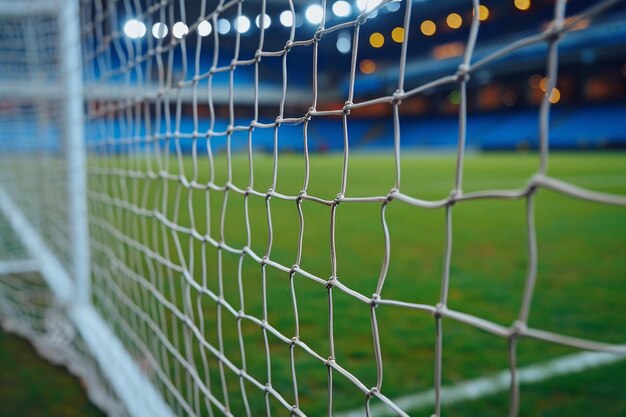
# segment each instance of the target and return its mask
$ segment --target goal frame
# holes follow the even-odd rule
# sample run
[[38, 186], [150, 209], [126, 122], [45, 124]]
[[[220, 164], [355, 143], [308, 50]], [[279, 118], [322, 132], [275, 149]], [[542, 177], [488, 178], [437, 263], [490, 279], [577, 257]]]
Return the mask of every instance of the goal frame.
[[0, 271], [15, 273], [36, 271], [41, 275], [61, 307], [80, 335], [116, 394], [132, 417], [172, 417], [174, 413], [107, 323], [93, 305], [91, 297], [91, 285], [86, 173], [86, 153], [84, 139], [84, 111], [80, 30], [79, 0], [35, 0], [30, 2], [18, 3], [0, 0], [0, 15], [16, 18], [37, 15], [53, 16], [58, 23], [60, 51], [59, 56], [62, 83], [55, 87], [51, 94], [62, 98], [63, 116], [61, 122], [65, 140], [64, 156], [67, 172], [67, 207], [72, 257], [72, 264], [69, 269], [60, 262], [9, 195], [0, 186], [0, 210], [32, 260], [7, 263], [7, 268], [0, 267]]

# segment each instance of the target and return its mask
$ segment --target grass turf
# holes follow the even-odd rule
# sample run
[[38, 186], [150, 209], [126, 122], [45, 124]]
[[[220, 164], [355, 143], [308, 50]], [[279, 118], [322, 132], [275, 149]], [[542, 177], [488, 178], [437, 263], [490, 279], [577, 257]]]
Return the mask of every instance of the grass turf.
[[[536, 218], [539, 252], [539, 273], [529, 324], [534, 327], [600, 341], [623, 343], [626, 320], [623, 297], [626, 286], [626, 223], [623, 208], [576, 200], [542, 189], [536, 196]], [[459, 203], [453, 209], [453, 247], [448, 306], [507, 326], [516, 319], [520, 306], [527, 265], [525, 201], [482, 200]], [[145, 180], [94, 173], [90, 176], [91, 188], [147, 209], [161, 211], [168, 219], [239, 248], [247, 243], [243, 195], [220, 191], [188, 190], [172, 179]], [[444, 249], [444, 209], [421, 209], [393, 200], [386, 213], [391, 245], [390, 267], [382, 294], [384, 298], [435, 305], [440, 296]], [[90, 224], [95, 239], [110, 243], [112, 227], [177, 263], [187, 264], [193, 278], [240, 310], [237, 272], [239, 257], [167, 228], [154, 219], [142, 217], [126, 209], [106, 207], [92, 197], [91, 213], [105, 221]], [[111, 289], [121, 291], [147, 311], [172, 340], [179, 336], [179, 350], [186, 349], [181, 323], [147, 308], [148, 292], [109, 262], [115, 258], [153, 280], [156, 287], [175, 305], [183, 311], [185, 290], [202, 311], [206, 341], [219, 347], [217, 304], [186, 286], [180, 274], [169, 275], [160, 263], [140, 258], [134, 248], [117, 243], [112, 254], [97, 247], [93, 254], [98, 268], [113, 270], [111, 275], [96, 273], [95, 292], [123, 305]], [[431, 314], [382, 305], [377, 310], [384, 367], [383, 393], [391, 397], [432, 388], [434, 355], [434, 321]], [[338, 206], [336, 228], [337, 274], [342, 283], [368, 296], [374, 292], [384, 256], [384, 239], [380, 217], [381, 203], [342, 203]], [[507, 367], [507, 341], [454, 321], [444, 319], [444, 385], [494, 372]], [[333, 293], [335, 355], [337, 362], [369, 387], [377, 384], [369, 306], [335, 289]], [[550, 175], [596, 191], [626, 194], [626, 154], [552, 154]], [[464, 173], [464, 191], [523, 187], [539, 165], [536, 154], [467, 155]], [[270, 359], [268, 370], [264, 337], [258, 326], [244, 319], [242, 329], [248, 373], [265, 384], [271, 369], [272, 385], [290, 403], [294, 403], [288, 345], [269, 334]], [[445, 199], [453, 186], [455, 158], [451, 155], [405, 155], [402, 161], [402, 193], [423, 199]], [[297, 274], [294, 280], [300, 328], [300, 339], [325, 358], [329, 353], [327, 289]], [[302, 202], [305, 224], [301, 268], [323, 278], [330, 278], [330, 208], [311, 201]], [[391, 154], [350, 156], [346, 197], [386, 195], [394, 184], [394, 164]], [[327, 367], [297, 347], [295, 357], [300, 406], [309, 416], [324, 415], [327, 404]], [[270, 200], [273, 240], [269, 258], [288, 267], [296, 263], [298, 218], [294, 201]], [[267, 321], [287, 337], [295, 335], [295, 323], [288, 274], [266, 267]], [[309, 194], [332, 200], [340, 191], [342, 159], [340, 155], [312, 155]], [[249, 257], [243, 257], [242, 290], [246, 314], [263, 317], [263, 279], [261, 267]], [[279, 158], [276, 192], [295, 196], [301, 190], [305, 172], [302, 156], [285, 154]], [[252, 250], [261, 255], [267, 250], [268, 226], [265, 198], [249, 196], [248, 207]], [[523, 338], [517, 346], [521, 366], [568, 353], [573, 349]], [[362, 406], [365, 396], [343, 377], [333, 373], [333, 408], [337, 411]], [[237, 366], [242, 366], [236, 318], [223, 309], [221, 342], [229, 359]], [[212, 393], [220, 400], [225, 398], [216, 357], [206, 354], [210, 375], [205, 374], [197, 340], [189, 344], [202, 379], [210, 380]], [[254, 156], [254, 188], [263, 192], [272, 186], [272, 158], [266, 155]], [[235, 416], [244, 413], [237, 375], [225, 369], [228, 401]], [[237, 154], [232, 160], [232, 182], [244, 190], [249, 184], [247, 158]], [[119, 156], [94, 161], [95, 165], [145, 171], [145, 161]], [[246, 382], [246, 389], [253, 416], [265, 411], [264, 393]], [[522, 397], [523, 406], [534, 410], [533, 400], [558, 408], [562, 398], [545, 391], [542, 395]], [[566, 378], [574, 388], [564, 393], [578, 399], [594, 379], [583, 375]], [[213, 182], [221, 186], [228, 180], [228, 168], [222, 154], [214, 164]], [[193, 161], [186, 156], [180, 168], [172, 157], [167, 171], [193, 177]], [[212, 179], [207, 158], [199, 157], [197, 181], [202, 183]], [[274, 399], [269, 402], [274, 415], [290, 415]], [[617, 390], [607, 389], [606, 402], [621, 402]], [[471, 408], [457, 407], [458, 415], [475, 415]], [[175, 378], [176, 361], [169, 357], [171, 375]], [[621, 374], [613, 376], [623, 384], [626, 380]], [[122, 315], [132, 313], [121, 306]]]
[[5, 416], [44, 417], [104, 417], [103, 413], [87, 400], [83, 388], [75, 378], [68, 374], [64, 368], [50, 364], [39, 357], [36, 352], [28, 342], [16, 336], [9, 335], [0, 330], [0, 391], [0, 415]]
[[[576, 200], [542, 189], [536, 197], [536, 217], [539, 252], [539, 275], [529, 325], [569, 335], [623, 344], [624, 307], [621, 296], [626, 288], [624, 256], [626, 229], [624, 209]], [[448, 307], [508, 326], [518, 317], [527, 266], [525, 201], [481, 200], [456, 204], [453, 210], [453, 247]], [[390, 265], [382, 297], [432, 305], [439, 301], [444, 251], [444, 209], [422, 209], [394, 200], [387, 208], [386, 218], [390, 231], [391, 252]], [[244, 198], [235, 192], [187, 190], [176, 180], [146, 180], [110, 177], [92, 185], [143, 208], [156, 209], [180, 226], [190, 227], [238, 249], [247, 244]], [[391, 397], [430, 388], [433, 384], [434, 322], [431, 314], [383, 305], [377, 309], [384, 369], [383, 393]], [[152, 219], [142, 218], [120, 207], [108, 213], [109, 224], [142, 243], [150, 235], [148, 246], [177, 263], [188, 264], [194, 278], [240, 310], [240, 289], [237, 278], [239, 256], [204, 245], [187, 234], [171, 231]], [[375, 290], [384, 255], [384, 239], [380, 217], [381, 203], [340, 203], [336, 213], [337, 275], [342, 283], [369, 297]], [[359, 378], [367, 387], [377, 384], [369, 306], [341, 292], [333, 290], [335, 356], [338, 363]], [[446, 318], [444, 322], [444, 384], [450, 384], [507, 367], [506, 341]], [[550, 175], [596, 191], [626, 194], [625, 154], [554, 154], [550, 160]], [[491, 154], [466, 156], [463, 187], [465, 191], [523, 187], [539, 165], [537, 154]], [[453, 155], [407, 156], [402, 157], [402, 193], [422, 199], [445, 199], [453, 185], [455, 160]], [[297, 274], [294, 280], [300, 328], [300, 338], [323, 357], [329, 356], [328, 305], [326, 288]], [[330, 245], [330, 207], [306, 200], [302, 204], [305, 223], [301, 268], [325, 279], [331, 276]], [[391, 155], [353, 155], [349, 160], [346, 197], [386, 195], [394, 184], [394, 163]], [[273, 240], [269, 258], [288, 267], [296, 262], [299, 223], [295, 202], [270, 199]], [[327, 367], [298, 348], [295, 357], [301, 409], [311, 415], [322, 415], [327, 404]], [[269, 323], [289, 338], [296, 334], [288, 274], [266, 267], [267, 314]], [[342, 159], [340, 155], [316, 155], [311, 158], [308, 194], [331, 200], [340, 192]], [[256, 324], [243, 320], [242, 329], [248, 373], [263, 383], [269, 381], [264, 336]], [[294, 404], [288, 345], [269, 334], [272, 386]], [[263, 280], [261, 267], [249, 257], [243, 257], [242, 290], [246, 313], [259, 317], [263, 315]], [[303, 157], [289, 154], [279, 157], [275, 191], [294, 196], [302, 189], [305, 169]], [[267, 249], [269, 231], [265, 198], [250, 195], [248, 205], [252, 251], [262, 256]], [[519, 363], [523, 365], [571, 352], [569, 348], [530, 340], [519, 341]], [[348, 409], [363, 404], [363, 396], [351, 383], [335, 373], [333, 381], [334, 410]], [[237, 367], [242, 364], [236, 318], [222, 310], [222, 337], [224, 351]], [[197, 182], [224, 185], [229, 178], [225, 158], [218, 154], [212, 167], [206, 157], [198, 157]], [[202, 305], [207, 341], [216, 347], [221, 343], [217, 328], [217, 304], [189, 289], [190, 299]], [[269, 155], [255, 155], [253, 167], [253, 187], [261, 192], [273, 187], [273, 161]], [[250, 184], [248, 162], [244, 155], [233, 156], [230, 181], [244, 190]], [[231, 409], [236, 413], [243, 412], [238, 377], [226, 369], [225, 376]], [[161, 282], [163, 293], [182, 310], [185, 287], [182, 277], [172, 274], [173, 286]], [[144, 161], [123, 157], [102, 159], [106, 167], [146, 169]], [[207, 358], [214, 395], [223, 400], [218, 361], [209, 354]], [[180, 167], [173, 157], [165, 170], [194, 177], [193, 159], [185, 157]], [[262, 394], [253, 386], [245, 385], [255, 415], [265, 408]], [[146, 290], [122, 277], [118, 287], [139, 293]], [[108, 228], [94, 226], [95, 236], [108, 237]], [[157, 262], [151, 262], [157, 277], [167, 274]], [[128, 246], [121, 259], [128, 264], [134, 251]], [[179, 322], [168, 333], [183, 336]], [[194, 356], [200, 361], [199, 347], [193, 342]], [[274, 401], [270, 401], [275, 414], [283, 412]], [[204, 272], [199, 259], [204, 257], [207, 261]]]

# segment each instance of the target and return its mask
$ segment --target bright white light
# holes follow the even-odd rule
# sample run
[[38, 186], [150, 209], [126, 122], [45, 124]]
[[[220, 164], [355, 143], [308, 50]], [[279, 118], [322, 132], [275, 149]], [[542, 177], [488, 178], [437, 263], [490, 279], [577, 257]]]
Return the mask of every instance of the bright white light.
[[369, 11], [370, 11], [376, 8], [381, 4], [383, 0], [368, 0], [367, 3], [366, 10]]
[[317, 5], [312, 5], [307, 8], [305, 12], [305, 16], [308, 21], [313, 24], [318, 24], [322, 21], [323, 17], [323, 10], [321, 6]]
[[223, 35], [227, 34], [230, 30], [231, 26], [229, 21], [226, 19], [219, 19], [217, 22], [217, 29], [218, 33]]
[[146, 28], [145, 24], [135, 19], [131, 19], [125, 23], [123, 29], [126, 36], [132, 39], [136, 39], [144, 37], [146, 32]]
[[356, 2], [357, 8], [361, 11], [370, 11], [374, 9], [381, 4], [383, 0], [357, 0]]
[[240, 33], [244, 33], [248, 31], [250, 28], [251, 24], [249, 19], [245, 16], [238, 16], [235, 20], [234, 25], [235, 29]]
[[283, 26], [287, 27], [291, 27], [293, 24], [294, 19], [293, 18], [293, 14], [290, 10], [286, 10], [280, 13], [280, 21]]
[[351, 38], [350, 33], [346, 31], [343, 31], [339, 33], [337, 41], [336, 46], [339, 52], [343, 54], [350, 52], [351, 46]]
[[349, 3], [343, 0], [338, 0], [340, 1], [335, 2], [332, 7], [332, 10], [335, 15], [339, 17], [345, 17], [350, 15], [351, 11], [351, 7]]
[[212, 31], [212, 26], [208, 21], [204, 20], [198, 24], [197, 29], [198, 34], [203, 37], [208, 36]]
[[160, 39], [164, 38], [168, 33], [168, 29], [166, 24], [161, 22], [157, 22], [159, 23], [155, 23], [152, 27], [152, 34], [155, 38]]
[[389, 3], [382, 9], [391, 12], [395, 12], [399, 10], [400, 8], [400, 3], [396, 1], [393, 1]]
[[173, 25], [172, 30], [172, 32], [173, 36], [179, 39], [188, 34], [188, 27], [185, 23], [181, 22], [177, 22]]
[[[264, 17], [264, 29], [266, 29], [270, 27], [271, 23], [271, 19], [269, 15], [265, 14]], [[256, 26], [260, 28], [260, 24], [261, 16], [260, 14], [255, 18], [255, 22]]]

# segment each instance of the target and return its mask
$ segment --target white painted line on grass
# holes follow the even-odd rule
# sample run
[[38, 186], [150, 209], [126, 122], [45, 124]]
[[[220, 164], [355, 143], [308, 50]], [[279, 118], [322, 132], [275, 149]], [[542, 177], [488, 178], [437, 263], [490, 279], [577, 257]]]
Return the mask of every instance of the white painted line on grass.
[[[584, 352], [557, 358], [543, 363], [532, 365], [518, 369], [518, 377], [520, 384], [537, 383], [555, 377], [583, 371], [588, 369], [610, 364], [626, 359], [626, 356], [600, 352]], [[442, 404], [452, 404], [464, 401], [473, 400], [510, 389], [511, 379], [509, 370], [505, 370], [496, 374], [460, 383], [453, 386], [442, 387], [441, 394]], [[407, 412], [423, 409], [434, 405], [435, 395], [434, 388], [420, 393], [402, 396], [392, 400], [398, 407]], [[384, 404], [375, 404], [370, 407], [372, 416], [379, 417], [397, 415]], [[364, 417], [366, 411], [362, 408], [355, 410], [334, 414], [335, 417]]]

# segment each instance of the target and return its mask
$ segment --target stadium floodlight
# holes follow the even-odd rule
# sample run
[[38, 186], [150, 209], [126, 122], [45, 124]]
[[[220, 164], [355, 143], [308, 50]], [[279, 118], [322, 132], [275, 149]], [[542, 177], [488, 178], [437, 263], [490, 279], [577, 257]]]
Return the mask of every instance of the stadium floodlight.
[[305, 16], [308, 21], [313, 24], [317, 24], [321, 23], [324, 15], [324, 12], [322, 7], [318, 5], [312, 5], [307, 8], [305, 12]]
[[338, 37], [336, 45], [337, 48], [340, 53], [345, 54], [349, 53], [351, 49], [351, 39], [350, 32], [346, 31], [341, 31], [338, 35]]
[[[269, 15], [265, 14], [264, 15], [264, 24], [263, 22], [264, 29], [266, 29], [270, 27], [271, 23], [271, 19]], [[261, 17], [260, 13], [259, 15], [256, 16], [255, 21], [255, 25], [258, 27], [256, 28], [260, 28], [261, 22], [260, 23]]]
[[[364, 11], [368, 11], [368, 12], [373, 10], [380, 5], [383, 1], [384, 0], [357, 0], [356, 3], [357, 8], [362, 12]], [[377, 13], [375, 13], [371, 15], [373, 16]]]
[[172, 32], [173, 36], [179, 39], [183, 37], [188, 34], [188, 26], [184, 23], [179, 21], [174, 24], [172, 28]]
[[282, 25], [286, 27], [290, 27], [292, 26], [294, 22], [294, 18], [293, 14], [290, 10], [286, 10], [282, 12], [281, 13], [279, 19]]
[[212, 26], [208, 21], [204, 20], [198, 24], [197, 29], [199, 36], [204, 37], [209, 36], [212, 31]]
[[220, 18], [217, 22], [217, 30], [219, 34], [223, 35], [227, 34], [230, 30], [231, 26], [230, 22], [226, 19]]
[[384, 11], [391, 12], [395, 12], [399, 10], [400, 8], [400, 1], [392, 1], [388, 3], [387, 4], [383, 9]]
[[249, 18], [245, 16], [241, 15], [236, 18], [234, 22], [234, 26], [237, 32], [241, 33], [245, 33], [250, 29], [251, 25]]
[[123, 30], [125, 35], [130, 38], [133, 39], [143, 38], [146, 33], [146, 27], [144, 23], [138, 20], [134, 19], [129, 19], [124, 25]]
[[346, 1], [342, 0], [339, 0], [334, 3], [332, 7], [332, 10], [335, 15], [339, 17], [346, 17], [350, 15], [352, 11], [350, 4]]
[[168, 33], [168, 28], [166, 24], [161, 22], [156, 22], [152, 27], [152, 34], [154, 38], [158, 39], [162, 39], [166, 37]]

